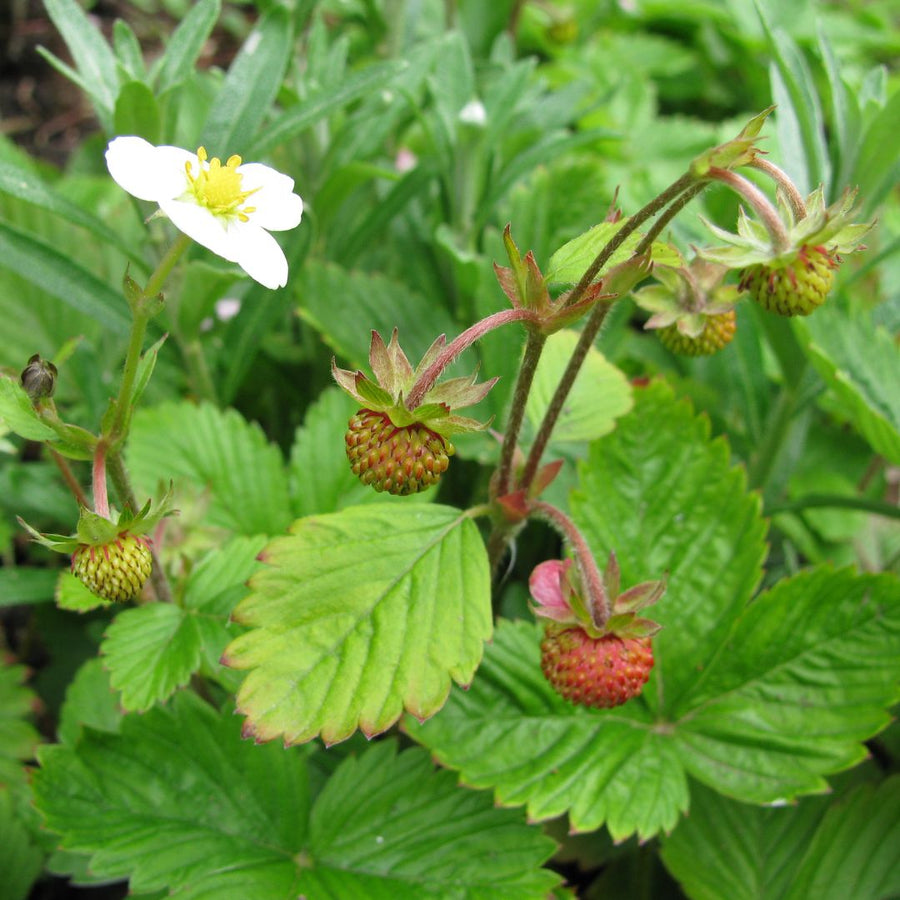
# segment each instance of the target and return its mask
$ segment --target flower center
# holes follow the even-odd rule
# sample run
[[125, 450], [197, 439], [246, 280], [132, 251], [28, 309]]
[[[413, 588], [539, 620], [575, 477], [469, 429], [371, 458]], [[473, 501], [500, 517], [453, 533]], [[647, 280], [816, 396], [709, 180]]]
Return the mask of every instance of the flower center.
[[199, 173], [194, 177], [192, 161], [186, 161], [185, 168], [189, 184], [188, 189], [199, 204], [207, 208], [215, 215], [225, 217], [235, 216], [245, 223], [249, 218], [249, 214], [255, 212], [255, 207], [243, 206], [247, 198], [259, 188], [242, 192], [242, 175], [237, 170], [243, 161], [239, 155], [230, 156], [224, 166], [218, 158], [212, 157], [207, 168], [202, 165], [207, 161], [207, 151], [201, 146], [197, 151]]

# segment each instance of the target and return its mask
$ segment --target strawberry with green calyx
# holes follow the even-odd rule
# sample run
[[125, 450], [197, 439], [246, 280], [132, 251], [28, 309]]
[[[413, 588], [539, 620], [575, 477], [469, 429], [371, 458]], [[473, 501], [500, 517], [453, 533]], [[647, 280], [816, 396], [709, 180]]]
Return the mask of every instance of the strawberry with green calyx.
[[783, 191], [777, 191], [777, 211], [756, 188], [734, 173], [727, 173], [727, 183], [734, 185], [753, 205], [763, 221], [754, 221], [741, 209], [735, 234], [706, 223], [725, 246], [700, 250], [706, 260], [740, 270], [740, 289], [747, 292], [767, 311], [785, 316], [808, 315], [824, 302], [833, 284], [834, 274], [842, 255], [863, 248], [861, 241], [875, 223], [852, 223], [856, 192], [847, 190], [833, 205], [826, 206], [822, 186], [806, 198], [806, 214], [799, 217]]
[[731, 341], [736, 329], [735, 304], [738, 298], [737, 286], [722, 284], [727, 268], [696, 258], [687, 266], [674, 267], [656, 266], [653, 272], [659, 283], [646, 287], [635, 293], [634, 298], [638, 305], [653, 314], [643, 327], [657, 331], [660, 341], [673, 352], [689, 356], [710, 355], [719, 351]]
[[453, 434], [481, 431], [490, 424], [457, 415], [455, 410], [478, 403], [486, 396], [497, 379], [476, 385], [474, 375], [431, 384], [415, 403], [415, 387], [445, 352], [445, 339], [442, 335], [431, 346], [414, 370], [400, 346], [395, 329], [388, 344], [373, 330], [369, 358], [375, 382], [359, 372], [341, 369], [332, 361], [332, 373], [338, 385], [360, 403], [361, 407], [350, 420], [345, 437], [346, 451], [354, 474], [377, 490], [402, 495], [415, 493], [437, 483], [448, 466], [455, 449], [450, 439]]
[[[615, 557], [612, 553], [602, 580], [603, 597], [592, 600], [584, 594], [580, 575], [571, 560], [551, 560], [538, 565], [533, 572], [528, 586], [537, 605], [532, 608], [535, 615], [549, 620], [541, 646], [541, 667], [546, 678], [556, 692], [573, 703], [595, 708], [611, 708], [622, 704], [640, 693], [653, 667], [652, 637], [659, 629], [659, 625], [636, 614], [656, 602], [665, 592], [665, 581], [645, 582], [619, 594], [620, 571]], [[599, 605], [608, 605], [608, 618], [601, 624]]]
[[82, 507], [75, 535], [71, 536], [38, 533], [20, 518], [19, 522], [30, 534], [35, 541], [56, 552], [71, 554], [71, 571], [95, 595], [109, 601], [125, 602], [138, 597], [152, 569], [151, 541], [146, 535], [153, 530], [163, 517], [171, 514], [171, 487], [151, 514], [151, 500], [135, 515], [127, 506], [114, 520]]

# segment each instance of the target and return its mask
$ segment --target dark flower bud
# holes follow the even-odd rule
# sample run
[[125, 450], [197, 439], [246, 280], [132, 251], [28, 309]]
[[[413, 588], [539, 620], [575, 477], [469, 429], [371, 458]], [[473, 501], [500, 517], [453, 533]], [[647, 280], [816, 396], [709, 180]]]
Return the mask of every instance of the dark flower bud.
[[50, 398], [54, 393], [57, 375], [57, 369], [53, 363], [42, 359], [39, 354], [34, 354], [29, 360], [20, 377], [21, 383], [32, 402]]

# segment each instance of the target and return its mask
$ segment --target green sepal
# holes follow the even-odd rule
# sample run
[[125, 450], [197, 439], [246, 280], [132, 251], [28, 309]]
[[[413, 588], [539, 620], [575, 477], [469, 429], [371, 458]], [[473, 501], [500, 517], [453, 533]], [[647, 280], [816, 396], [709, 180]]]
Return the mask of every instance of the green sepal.
[[143, 290], [136, 280], [130, 276], [127, 268], [123, 278], [123, 293], [133, 313], [139, 311], [143, 295]]
[[370, 404], [379, 409], [393, 405], [393, 399], [390, 393], [386, 390], [365, 377], [357, 378], [355, 387], [357, 398], [362, 402]]
[[773, 105], [764, 110], [748, 122], [742, 131], [733, 139], [723, 144], [705, 151], [693, 160], [690, 167], [691, 174], [698, 178], [705, 178], [711, 168], [731, 169], [750, 164], [758, 152], [755, 143], [764, 122], [775, 107]]

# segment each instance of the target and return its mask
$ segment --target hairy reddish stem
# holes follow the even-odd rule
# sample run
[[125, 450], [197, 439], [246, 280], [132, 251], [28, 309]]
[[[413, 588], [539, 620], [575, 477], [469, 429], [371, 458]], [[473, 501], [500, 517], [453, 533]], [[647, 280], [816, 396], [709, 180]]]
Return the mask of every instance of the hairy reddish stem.
[[770, 235], [774, 249], [779, 253], [784, 252], [790, 245], [789, 236], [775, 208], [766, 196], [750, 181], [736, 172], [711, 166], [708, 173], [709, 177], [728, 186], [746, 200], [753, 208], [760, 218]]
[[94, 506], [94, 512], [106, 519], [110, 518], [106, 471], [106, 460], [107, 446], [104, 441], [100, 441], [95, 449], [92, 470], [92, 486]]
[[759, 157], [754, 157], [750, 164], [770, 177], [784, 190], [795, 216], [798, 221], [806, 217], [807, 213], [804, 198], [794, 183], [781, 168], [766, 159]]

